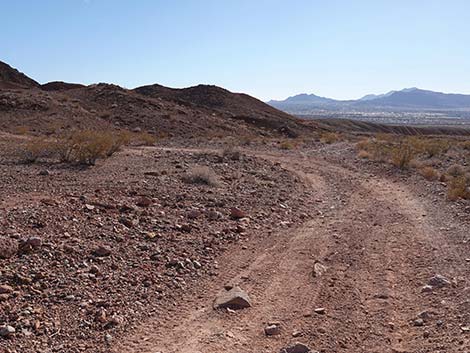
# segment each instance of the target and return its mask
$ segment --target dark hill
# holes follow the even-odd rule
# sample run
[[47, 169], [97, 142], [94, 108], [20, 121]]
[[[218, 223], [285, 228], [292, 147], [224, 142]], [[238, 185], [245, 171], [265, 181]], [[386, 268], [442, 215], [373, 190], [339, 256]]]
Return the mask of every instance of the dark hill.
[[5, 63], [0, 61], [0, 89], [6, 89], [29, 88], [34, 88], [41, 86], [37, 82]]

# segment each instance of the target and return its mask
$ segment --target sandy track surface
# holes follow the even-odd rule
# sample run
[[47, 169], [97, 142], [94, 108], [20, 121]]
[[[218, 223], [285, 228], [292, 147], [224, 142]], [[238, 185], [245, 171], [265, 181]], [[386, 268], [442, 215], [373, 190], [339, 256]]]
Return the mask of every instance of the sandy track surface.
[[[434, 206], [431, 200], [419, 196], [411, 186], [310, 156], [287, 157], [274, 154], [257, 155], [278, 162], [285, 168], [298, 174], [315, 190], [317, 209], [312, 213], [313, 218], [296, 228], [276, 233], [264, 240], [251, 239], [244, 250], [227, 254], [219, 262], [220, 276], [202, 281], [165, 316], [154, 317], [132, 331], [114, 346], [114, 352], [145, 353], [277, 352], [291, 342], [302, 342], [321, 352], [469, 352], [470, 333], [465, 333], [465, 327], [470, 325], [469, 285], [470, 271], [467, 227], [446, 210]], [[252, 297], [253, 307], [236, 312], [212, 310], [212, 300], [226, 283], [239, 284]], [[446, 276], [453, 284], [429, 293], [422, 293], [421, 289], [436, 272]], [[281, 324], [281, 336], [266, 337], [263, 330], [267, 323], [275, 321]], [[313, 270], [317, 262], [327, 269], [323, 274], [315, 276]], [[325, 308], [325, 314], [315, 313], [315, 308]], [[416, 326], [415, 319], [423, 318], [422, 325]]]

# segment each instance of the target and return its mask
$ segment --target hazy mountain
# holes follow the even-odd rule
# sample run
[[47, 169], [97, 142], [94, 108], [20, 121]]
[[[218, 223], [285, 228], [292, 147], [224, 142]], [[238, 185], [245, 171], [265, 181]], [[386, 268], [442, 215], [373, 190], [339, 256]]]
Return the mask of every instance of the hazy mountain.
[[273, 101], [267, 102], [275, 107], [290, 113], [299, 114], [311, 112], [315, 110], [395, 110], [399, 111], [412, 110], [470, 110], [470, 95], [456, 94], [450, 94], [414, 88], [407, 88], [399, 91], [392, 91], [382, 94], [369, 94], [357, 100], [342, 101], [316, 96], [317, 95], [300, 94], [296, 96], [290, 97], [283, 101]]

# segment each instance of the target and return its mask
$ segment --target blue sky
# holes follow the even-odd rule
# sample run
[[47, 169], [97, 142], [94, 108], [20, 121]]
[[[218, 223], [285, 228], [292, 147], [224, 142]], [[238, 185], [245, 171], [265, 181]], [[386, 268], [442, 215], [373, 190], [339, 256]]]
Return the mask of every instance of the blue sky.
[[301, 92], [305, 92], [342, 99], [357, 98], [368, 93], [379, 93], [411, 86], [448, 92], [470, 93], [470, 1], [458, 0], [374, 0], [166, 0], [0, 0], [1, 8], [0, 37], [0, 58], [42, 83], [54, 80], [85, 83], [108, 82], [131, 88], [144, 84], [157, 83], [174, 87], [181, 87], [204, 83], [220, 85], [234, 91], [248, 93], [264, 100], [281, 98]]

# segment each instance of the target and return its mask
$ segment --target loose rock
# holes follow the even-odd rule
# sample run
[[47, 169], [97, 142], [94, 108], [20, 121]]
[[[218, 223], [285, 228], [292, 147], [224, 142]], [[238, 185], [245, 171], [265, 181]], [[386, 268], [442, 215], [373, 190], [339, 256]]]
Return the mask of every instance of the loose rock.
[[93, 252], [93, 254], [98, 257], [101, 257], [110, 256], [112, 251], [111, 250], [109, 247], [103, 245], [99, 245]]
[[221, 308], [240, 309], [251, 307], [251, 301], [247, 293], [242, 290], [242, 289], [238, 287], [234, 287], [227, 291], [222, 292], [215, 300], [213, 305], [215, 309]]
[[16, 331], [14, 327], [8, 325], [6, 326], [0, 327], [0, 337], [8, 338], [12, 336]]
[[280, 325], [276, 324], [272, 324], [265, 327], [264, 331], [267, 336], [271, 336], [278, 335], [282, 332], [281, 331]]
[[281, 349], [280, 353], [307, 353], [312, 352], [309, 347], [304, 344], [300, 343], [295, 343], [291, 345], [282, 349]]
[[450, 285], [451, 283], [448, 279], [441, 275], [437, 274], [436, 275], [430, 278], [428, 282], [428, 285], [436, 288], [441, 288], [445, 286]]

